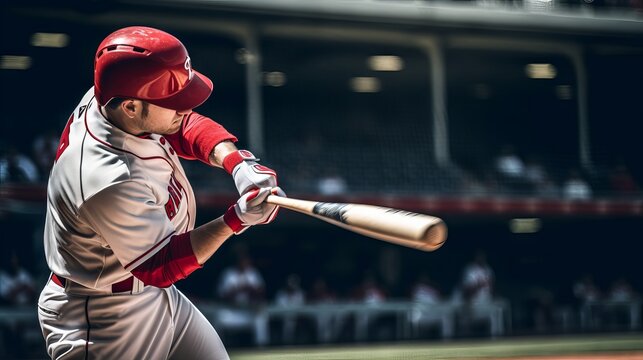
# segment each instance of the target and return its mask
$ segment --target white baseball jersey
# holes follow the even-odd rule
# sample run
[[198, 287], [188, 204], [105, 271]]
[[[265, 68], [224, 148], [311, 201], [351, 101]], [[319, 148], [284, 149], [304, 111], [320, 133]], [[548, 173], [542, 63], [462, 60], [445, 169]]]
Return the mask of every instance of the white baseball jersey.
[[132, 276], [130, 271], [152, 256], [169, 241], [172, 235], [186, 232], [193, 229], [196, 209], [193, 191], [175, 152], [163, 136], [152, 134], [140, 137], [126, 133], [107, 121], [100, 111], [91, 89], [83, 98], [70, 119], [62, 138], [57, 160], [52, 170], [47, 190], [48, 204], [44, 238], [47, 262], [53, 272], [89, 288], [103, 288]]
[[204, 317], [174, 286], [164, 289], [144, 285], [135, 278], [131, 293], [112, 295], [112, 285], [132, 277], [131, 271], [151, 257], [168, 244], [173, 235], [184, 233], [194, 228], [196, 210], [194, 194], [174, 149], [162, 135], [133, 136], [112, 125], [101, 113], [92, 88], [85, 95], [76, 108], [65, 127], [48, 185], [47, 211], [44, 238], [47, 263], [54, 274], [67, 279], [64, 288], [50, 281], [41, 294], [39, 301], [39, 317], [50, 356], [134, 358], [162, 358], [175, 356], [189, 358], [227, 358], [227, 354], [216, 332]]

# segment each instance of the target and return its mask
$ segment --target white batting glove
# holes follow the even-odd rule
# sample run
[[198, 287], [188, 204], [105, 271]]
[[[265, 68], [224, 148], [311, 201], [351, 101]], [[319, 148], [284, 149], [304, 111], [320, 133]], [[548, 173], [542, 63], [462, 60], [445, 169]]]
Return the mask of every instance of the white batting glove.
[[269, 188], [265, 187], [263, 188], [251, 190], [247, 193], [241, 196], [238, 201], [227, 210], [223, 218], [225, 223], [232, 229], [235, 234], [239, 234], [246, 230], [249, 226], [267, 224], [273, 221], [277, 214], [279, 209], [277, 205], [269, 204], [265, 202], [266, 198], [270, 195], [286, 196], [284, 192], [278, 187]]
[[267, 167], [257, 163], [258, 159], [249, 151], [245, 150], [239, 150], [227, 155], [223, 161], [223, 166], [225, 170], [233, 176], [236, 187], [240, 195], [245, 195], [249, 190], [268, 187], [272, 188], [277, 187], [277, 176], [275, 171]]

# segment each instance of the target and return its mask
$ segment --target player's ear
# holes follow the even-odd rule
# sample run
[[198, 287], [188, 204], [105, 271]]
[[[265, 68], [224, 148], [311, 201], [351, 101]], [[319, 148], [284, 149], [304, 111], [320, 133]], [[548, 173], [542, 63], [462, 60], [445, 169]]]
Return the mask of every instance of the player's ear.
[[137, 102], [133, 99], [125, 99], [121, 104], [121, 108], [126, 115], [127, 117], [131, 118], [135, 117], [137, 108], [141, 104], [137, 104]]

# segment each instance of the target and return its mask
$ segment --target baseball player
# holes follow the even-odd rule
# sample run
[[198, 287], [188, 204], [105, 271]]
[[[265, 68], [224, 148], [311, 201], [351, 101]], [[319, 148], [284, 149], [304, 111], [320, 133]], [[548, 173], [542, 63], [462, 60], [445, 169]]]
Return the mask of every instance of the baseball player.
[[[206, 76], [192, 69], [187, 50], [177, 38], [161, 30], [145, 27], [127, 27], [110, 34], [100, 44], [95, 55], [94, 85], [83, 97], [71, 115], [62, 134], [48, 185], [47, 211], [44, 238], [46, 258], [52, 273], [38, 300], [38, 316], [49, 356], [56, 359], [98, 358], [103, 359], [227, 359], [228, 355], [217, 333], [202, 314], [173, 284], [202, 266], [231, 234], [239, 234], [250, 226], [269, 223], [275, 218], [278, 208], [263, 201], [270, 194], [286, 195], [277, 187], [276, 172], [258, 164], [252, 153], [235, 148], [236, 138], [220, 125], [208, 118], [192, 111], [210, 96], [214, 84]], [[195, 196], [178, 158], [198, 160], [230, 172], [241, 197], [220, 217], [195, 228]]]

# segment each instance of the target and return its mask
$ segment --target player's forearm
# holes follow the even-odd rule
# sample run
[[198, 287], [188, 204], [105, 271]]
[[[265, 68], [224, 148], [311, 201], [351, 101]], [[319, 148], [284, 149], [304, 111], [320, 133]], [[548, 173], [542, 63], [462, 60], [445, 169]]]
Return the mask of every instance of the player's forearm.
[[211, 165], [218, 167], [223, 167], [223, 161], [226, 156], [238, 150], [234, 143], [230, 141], [223, 141], [215, 146], [211, 152], [209, 156], [209, 161]]
[[203, 265], [219, 248], [233, 233], [230, 227], [223, 221], [223, 217], [218, 218], [198, 227], [191, 231], [190, 238], [193, 252], [199, 264]]

